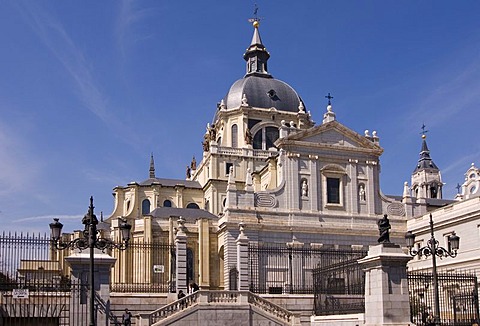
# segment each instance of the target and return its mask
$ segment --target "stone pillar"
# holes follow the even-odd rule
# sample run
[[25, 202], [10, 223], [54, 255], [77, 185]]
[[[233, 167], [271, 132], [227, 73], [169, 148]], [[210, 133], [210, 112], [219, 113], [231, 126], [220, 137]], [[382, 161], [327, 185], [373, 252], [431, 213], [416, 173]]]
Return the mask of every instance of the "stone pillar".
[[197, 220], [198, 231], [199, 253], [199, 267], [198, 265], [199, 276], [198, 285], [203, 289], [210, 289], [210, 237], [209, 220], [205, 218], [201, 218]]
[[[116, 259], [108, 255], [96, 250], [94, 257], [94, 287], [95, 291], [99, 296], [101, 301], [98, 309], [102, 311], [101, 313], [96, 312], [96, 325], [100, 326], [109, 325], [109, 321], [107, 317], [109, 313], [110, 301], [110, 275], [112, 266], [115, 264]], [[77, 292], [81, 295], [85, 296], [74, 304], [80, 304], [86, 306], [83, 308], [71, 310], [70, 314], [77, 314], [70, 316], [71, 320], [83, 320], [87, 323], [85, 311], [89, 311], [89, 302], [88, 297], [91, 291], [87, 291], [90, 269], [90, 256], [88, 250], [80, 253], [75, 253], [65, 259], [72, 269], [71, 278], [72, 276], [72, 284], [80, 284], [82, 288]], [[73, 299], [78, 300], [78, 298]]]
[[187, 266], [187, 236], [184, 230], [185, 226], [184, 225], [185, 221], [181, 216], [178, 221], [178, 230], [175, 238], [176, 254], [176, 292], [178, 293], [181, 289], [184, 293], [188, 293]]
[[399, 246], [391, 243], [383, 243], [369, 248], [368, 255], [358, 261], [365, 271], [365, 326], [378, 326], [382, 325], [397, 326], [403, 326], [410, 325], [410, 309], [407, 276], [407, 269], [406, 264], [412, 257], [405, 254]]
[[244, 233], [245, 224], [242, 221], [239, 225], [240, 229], [240, 233], [236, 240], [237, 248], [237, 259], [238, 281], [238, 286], [237, 290], [242, 291], [248, 291], [249, 289], [248, 251], [248, 247], [249, 241], [248, 237]]

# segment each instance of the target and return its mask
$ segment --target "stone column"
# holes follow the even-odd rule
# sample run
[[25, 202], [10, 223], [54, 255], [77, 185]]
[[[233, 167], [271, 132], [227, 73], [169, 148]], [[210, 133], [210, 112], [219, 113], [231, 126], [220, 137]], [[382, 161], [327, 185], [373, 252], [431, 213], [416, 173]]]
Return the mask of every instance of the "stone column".
[[237, 248], [237, 259], [238, 281], [238, 286], [237, 290], [242, 291], [249, 291], [249, 284], [248, 261], [248, 247], [249, 241], [248, 237], [244, 234], [244, 230], [245, 226], [243, 222], [239, 223], [240, 233], [236, 240]]
[[391, 243], [383, 243], [369, 248], [368, 255], [358, 261], [365, 271], [365, 326], [378, 326], [382, 325], [397, 326], [403, 326], [410, 325], [410, 310], [406, 264], [412, 257], [405, 254], [399, 246]]
[[181, 216], [178, 221], [178, 230], [175, 238], [176, 252], [176, 292], [178, 293], [181, 289], [184, 293], [188, 293], [187, 266], [187, 236], [184, 230], [185, 226], [184, 225], [185, 221]]
[[[109, 321], [107, 317], [109, 313], [110, 301], [110, 274], [112, 266], [115, 264], [116, 259], [108, 255], [96, 250], [94, 257], [94, 286], [95, 292], [100, 296], [100, 304], [98, 309], [102, 311], [101, 313], [96, 312], [96, 325], [109, 325]], [[71, 278], [72, 276], [72, 284], [79, 284], [82, 288], [77, 290], [80, 296], [89, 294], [81, 299], [71, 297], [74, 300], [79, 300], [74, 303], [86, 306], [83, 308], [70, 310], [70, 320], [85, 320], [86, 324], [85, 313], [89, 308], [89, 304], [88, 295], [91, 293], [87, 289], [90, 270], [90, 257], [88, 251], [75, 253], [65, 259], [72, 269]]]

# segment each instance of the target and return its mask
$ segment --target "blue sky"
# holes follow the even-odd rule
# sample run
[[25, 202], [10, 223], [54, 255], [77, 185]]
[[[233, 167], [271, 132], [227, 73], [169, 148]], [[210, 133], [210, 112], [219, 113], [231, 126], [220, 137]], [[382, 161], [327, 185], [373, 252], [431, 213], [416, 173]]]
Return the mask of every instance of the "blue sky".
[[[245, 66], [242, 56], [251, 39], [253, 30], [247, 19], [253, 15], [254, 1], [19, 1], [1, 1], [0, 8], [0, 169], [0, 221], [6, 231], [46, 232], [52, 217], [60, 217], [68, 230], [81, 228], [80, 218], [87, 212], [90, 195], [94, 196], [97, 216], [102, 210], [107, 217], [113, 210], [112, 187], [148, 178], [149, 154], [154, 152], [157, 176], [184, 179], [186, 166], [194, 155], [201, 159], [201, 141], [206, 125], [213, 117], [217, 104], [234, 81], [244, 76]], [[421, 144], [420, 127], [424, 122], [429, 130], [427, 139], [433, 160], [441, 168], [444, 181], [444, 197], [452, 198], [472, 161], [479, 165], [480, 144], [477, 140], [480, 96], [480, 2], [476, 1], [275, 1], [259, 0], [260, 32], [264, 43], [270, 52], [269, 69], [273, 76], [288, 83], [297, 90], [317, 123], [322, 121], [328, 91], [334, 96], [333, 106], [339, 122], [362, 134], [365, 129], [376, 130], [385, 151], [381, 158], [381, 186], [384, 193], [400, 195], [416, 164]]]

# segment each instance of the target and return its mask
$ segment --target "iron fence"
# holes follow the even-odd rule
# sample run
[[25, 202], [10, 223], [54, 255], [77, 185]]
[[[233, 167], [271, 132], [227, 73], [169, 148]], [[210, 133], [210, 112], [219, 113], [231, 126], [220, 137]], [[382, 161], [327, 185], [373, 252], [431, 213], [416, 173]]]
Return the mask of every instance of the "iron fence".
[[[479, 319], [478, 286], [477, 276], [468, 274], [451, 272], [452, 273], [439, 273], [438, 278], [440, 321], [440, 325], [448, 326], [452, 325], [461, 326], [480, 324]], [[433, 278], [431, 273], [423, 272], [408, 272], [408, 281], [411, 311], [411, 321], [417, 325], [427, 325], [426, 320], [428, 314], [434, 310], [434, 297]]]
[[324, 259], [320, 260], [318, 267], [313, 270], [314, 290], [314, 306], [313, 310], [315, 315], [329, 315], [355, 313], [362, 313], [365, 309], [365, 302], [364, 298], [365, 292], [365, 274], [358, 262], [359, 259], [365, 257], [367, 253], [366, 251], [355, 251], [327, 251], [324, 255]]
[[111, 283], [111, 291], [116, 292], [155, 293], [175, 292], [175, 277], [176, 261], [175, 246], [166, 243], [135, 241], [124, 251], [112, 251], [110, 254], [117, 259], [112, 272]]
[[366, 255], [366, 251], [358, 251], [350, 250], [346, 251], [338, 250], [331, 250], [304, 246], [300, 247], [274, 244], [251, 244], [249, 247], [249, 269], [250, 291], [261, 294], [269, 293], [272, 294], [280, 294], [284, 293], [295, 294], [313, 294], [315, 289], [313, 273], [314, 269], [320, 266], [332, 266], [345, 260], [350, 256], [361, 258]]

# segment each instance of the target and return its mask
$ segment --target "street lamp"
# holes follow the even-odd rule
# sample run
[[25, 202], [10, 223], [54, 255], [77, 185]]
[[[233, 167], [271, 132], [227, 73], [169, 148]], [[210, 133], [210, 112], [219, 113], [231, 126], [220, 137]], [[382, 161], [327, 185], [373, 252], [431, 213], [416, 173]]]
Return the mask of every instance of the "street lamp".
[[459, 248], [459, 242], [460, 238], [453, 232], [448, 237], [448, 250], [440, 246], [438, 240], [435, 239], [434, 232], [432, 214], [430, 214], [430, 231], [431, 237], [428, 241], [426, 246], [418, 249], [414, 249], [415, 239], [415, 235], [410, 231], [407, 232], [405, 236], [406, 242], [410, 255], [415, 256], [424, 257], [432, 256], [432, 263], [433, 267], [432, 270], [434, 293], [434, 321], [437, 325], [440, 321], [439, 295], [438, 280], [436, 260], [436, 257], [444, 258], [445, 257], [450, 257], [455, 258], [457, 255], [457, 251]]
[[90, 318], [89, 326], [95, 326], [94, 300], [95, 296], [94, 281], [94, 249], [96, 248], [102, 250], [111, 249], [115, 248], [120, 250], [124, 250], [127, 248], [130, 236], [131, 225], [124, 220], [119, 225], [122, 237], [122, 242], [118, 244], [114, 242], [110, 239], [99, 237], [99, 232], [97, 229], [98, 220], [94, 213], [93, 197], [90, 197], [90, 205], [87, 214], [83, 217], [82, 222], [85, 226], [82, 237], [74, 239], [68, 242], [64, 242], [60, 239], [63, 225], [58, 218], [54, 218], [54, 222], [49, 224], [51, 231], [51, 240], [53, 245], [56, 249], [63, 250], [68, 248], [73, 249], [77, 248], [81, 251], [90, 248], [90, 269], [89, 273], [90, 293], [90, 304], [89, 308]]

